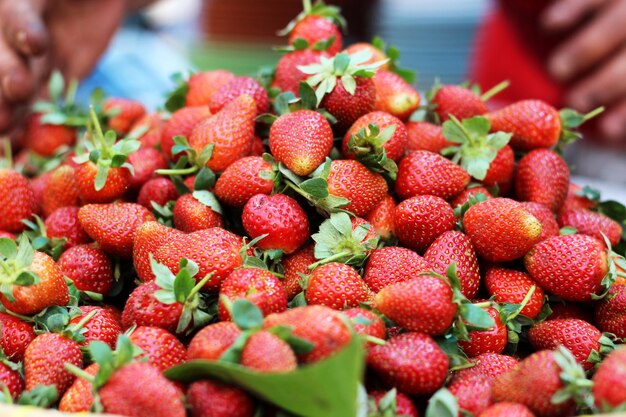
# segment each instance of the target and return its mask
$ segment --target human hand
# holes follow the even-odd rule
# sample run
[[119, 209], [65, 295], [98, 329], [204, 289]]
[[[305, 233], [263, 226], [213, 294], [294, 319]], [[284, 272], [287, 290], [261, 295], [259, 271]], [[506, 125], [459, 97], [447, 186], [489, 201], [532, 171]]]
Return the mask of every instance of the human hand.
[[95, 65], [124, 17], [128, 0], [0, 0], [0, 27], [2, 31], [0, 35], [0, 132], [6, 132], [12, 129], [26, 111], [28, 106], [43, 88], [52, 68], [58, 68], [68, 79], [85, 77]]
[[557, 0], [541, 15], [541, 22], [546, 29], [553, 31], [569, 30], [583, 22], [585, 23], [559, 46], [550, 58], [548, 68], [551, 74], [560, 81], [575, 81], [567, 97], [568, 104], [582, 112], [586, 112], [598, 106], [607, 106], [607, 111], [599, 119], [599, 128], [606, 139], [614, 141], [626, 141], [626, 0]]

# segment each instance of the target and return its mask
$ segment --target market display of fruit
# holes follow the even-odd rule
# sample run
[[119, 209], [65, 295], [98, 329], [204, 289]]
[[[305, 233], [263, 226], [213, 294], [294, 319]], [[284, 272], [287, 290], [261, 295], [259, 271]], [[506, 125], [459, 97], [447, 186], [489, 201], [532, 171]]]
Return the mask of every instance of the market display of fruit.
[[60, 74], [50, 79], [50, 102], [36, 102], [14, 156], [6, 140], [0, 172], [0, 380], [2, 402], [63, 411], [163, 417], [415, 417], [419, 415], [434, 417], [556, 417], [626, 410], [626, 349], [619, 347], [626, 334], [626, 208], [616, 201], [602, 201], [596, 190], [570, 183], [570, 170], [560, 151], [580, 136], [576, 129], [600, 110], [584, 115], [530, 99], [496, 110], [489, 101], [506, 83], [484, 93], [471, 86], [437, 85], [422, 99], [410, 72], [398, 66], [399, 51], [377, 39], [370, 43], [343, 45], [344, 22], [337, 7], [306, 2], [304, 10], [283, 32], [288, 40], [273, 73], [250, 77], [219, 70], [190, 74], [164, 103], [165, 111], [151, 112], [134, 99], [95, 96], [88, 110], [76, 105]]

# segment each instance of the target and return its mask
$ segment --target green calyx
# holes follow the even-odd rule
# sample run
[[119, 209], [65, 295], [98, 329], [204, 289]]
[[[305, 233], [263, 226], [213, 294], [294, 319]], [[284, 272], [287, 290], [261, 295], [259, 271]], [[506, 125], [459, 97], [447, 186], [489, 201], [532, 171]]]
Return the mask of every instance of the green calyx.
[[[215, 144], [210, 144], [203, 148], [200, 153], [199, 153], [189, 145], [189, 143], [184, 136], [173, 136], [174, 145], [171, 150], [173, 155], [182, 154], [173, 167], [168, 169], [160, 169], [154, 172], [160, 175], [181, 176], [194, 174], [204, 170], [211, 171], [205, 166], [211, 158]], [[215, 174], [211, 173], [215, 179]]]
[[498, 310], [499, 316], [503, 324], [507, 326], [508, 334], [507, 336], [508, 340], [507, 353], [515, 353], [520, 340], [519, 335], [521, 334], [524, 327], [532, 326], [535, 322], [535, 320], [521, 314], [521, 312], [529, 302], [536, 290], [536, 286], [534, 284], [527, 293], [521, 303], [517, 304], [513, 303], [494, 303], [494, 307]]
[[612, 333], [604, 332], [598, 341], [600, 345], [599, 350], [592, 350], [586, 360], [590, 363], [596, 364], [597, 367], [607, 355], [614, 351], [616, 347], [615, 343], [617, 339], [616, 335]]
[[187, 94], [189, 89], [188, 84], [188, 80], [192, 73], [184, 74], [179, 72], [172, 75], [171, 79], [175, 86], [173, 91], [169, 93], [166, 99], [165, 104], [165, 109], [171, 113], [173, 113], [181, 108], [185, 107], [185, 102]]
[[337, 6], [325, 4], [323, 0], [319, 0], [312, 5], [311, 0], [303, 0], [303, 11], [298, 14], [288, 25], [277, 33], [280, 36], [287, 36], [299, 22], [309, 16], [318, 16], [326, 18], [343, 30], [346, 30], [347, 24], [344, 18], [341, 14], [341, 9]]
[[40, 278], [34, 272], [29, 269], [33, 261], [35, 251], [32, 246], [26, 235], [22, 234], [18, 238], [17, 242], [7, 238], [0, 238], [0, 293], [6, 297], [10, 302], [14, 302], [13, 289], [14, 285], [23, 286], [28, 286], [36, 284], [40, 282]]
[[582, 409], [593, 407], [593, 397], [591, 393], [593, 382], [587, 378], [584, 370], [569, 350], [562, 346], [553, 352], [553, 357], [560, 369], [559, 376], [564, 387], [555, 393], [550, 401], [554, 404], [560, 404], [573, 399]]
[[[45, 409], [50, 408], [58, 401], [58, 392], [55, 385], [38, 385], [31, 390], [22, 392], [15, 403], [15, 404], [23, 406], [31, 406]], [[7, 385], [2, 384], [3, 388], [3, 395], [5, 402], [9, 404], [13, 402], [6, 386]]]
[[43, 115], [41, 122], [46, 124], [59, 125], [63, 125], [73, 127], [83, 127], [88, 121], [88, 117], [75, 102], [75, 97], [78, 86], [77, 80], [72, 80], [67, 87], [66, 95], [63, 98], [63, 92], [65, 89], [65, 82], [62, 75], [59, 71], [54, 71], [50, 77], [48, 87], [48, 93], [51, 101], [37, 101], [33, 106], [33, 111]]
[[382, 174], [392, 180], [396, 179], [398, 168], [395, 162], [387, 157], [387, 155], [384, 144], [390, 140], [395, 132], [397, 125], [391, 125], [381, 130], [377, 124], [371, 123], [366, 127], [359, 130], [356, 134], [351, 136], [348, 143], [348, 149], [355, 155], [357, 160], [373, 171]]
[[489, 133], [491, 128], [490, 123], [485, 117], [478, 116], [460, 121], [451, 114], [450, 119], [443, 124], [443, 135], [449, 141], [458, 144], [444, 149], [441, 153], [447, 156], [452, 156], [452, 161], [459, 164], [473, 177], [479, 180], [483, 180], [486, 176], [491, 163], [496, 157], [499, 151], [507, 145], [512, 135], [504, 132]]
[[[52, 306], [47, 308], [33, 318], [35, 325], [35, 329], [37, 333], [56, 333], [76, 342], [80, 343], [85, 341], [84, 333], [86, 332], [85, 324], [89, 322], [97, 313], [97, 310], [91, 310], [88, 314], [84, 314], [77, 306]], [[70, 324], [70, 321], [82, 315], [80, 320], [76, 323]]]
[[599, 107], [585, 114], [579, 113], [573, 109], [565, 108], [559, 111], [559, 113], [561, 120], [561, 132], [557, 149], [562, 151], [567, 146], [583, 137], [577, 130], [580, 126], [587, 121], [599, 115], [605, 111], [604, 107]]
[[213, 274], [209, 274], [197, 282], [194, 277], [198, 274], [199, 268], [194, 261], [183, 258], [180, 261], [180, 271], [175, 275], [164, 265], [157, 262], [150, 255], [150, 262], [152, 270], [156, 277], [155, 283], [161, 288], [154, 293], [154, 297], [160, 302], [167, 305], [178, 303], [182, 304], [184, 307], [177, 326], [176, 333], [181, 334], [187, 334], [196, 328], [208, 324], [212, 317], [204, 310], [206, 306], [199, 292], [211, 278]]
[[397, 391], [394, 387], [384, 395], [377, 403], [373, 397], [368, 397], [367, 410], [367, 417], [404, 417], [405, 415], [401, 414], [397, 414]]
[[316, 89], [317, 106], [321, 103], [325, 95], [331, 93], [339, 81], [349, 94], [354, 95], [357, 86], [355, 77], [371, 77], [375, 75], [377, 69], [386, 63], [389, 60], [384, 60], [370, 64], [365, 64], [371, 57], [371, 53], [365, 50], [352, 55], [343, 52], [338, 54], [331, 58], [322, 56], [319, 63], [312, 64], [304, 66], [298, 66], [299, 71], [311, 76], [305, 81], [310, 85]]
[[91, 140], [85, 141], [85, 146], [88, 152], [82, 155], [75, 157], [74, 161], [79, 164], [85, 163], [89, 161], [97, 166], [97, 172], [94, 185], [96, 191], [100, 191], [105, 186], [110, 168], [126, 168], [134, 175], [134, 170], [132, 165], [127, 162], [128, 155], [138, 150], [140, 146], [140, 142], [133, 136], [123, 138], [118, 141], [116, 133], [112, 130], [103, 133], [99, 119], [92, 105], [90, 107], [91, 122], [88, 126], [88, 135]]
[[428, 402], [425, 417], [457, 417], [460, 413], [460, 409], [457, 398], [446, 388], [444, 387], [435, 392]]
[[620, 254], [614, 251], [610, 242], [606, 235], [602, 234], [607, 249], [606, 253], [608, 270], [601, 282], [602, 289], [600, 293], [592, 294], [592, 300], [599, 300], [603, 298], [607, 295], [612, 284], [619, 278], [626, 278], [626, 259]]
[[39, 216], [35, 215], [34, 217], [35, 221], [27, 220], [25, 219], [21, 221], [31, 230], [25, 232], [32, 244], [34, 250], [43, 252], [49, 255], [56, 261], [62, 253], [67, 239], [63, 238], [54, 238], [50, 239], [47, 234], [46, 228], [44, 222]]
[[398, 48], [392, 45], [387, 45], [381, 37], [375, 36], [371, 42], [373, 46], [385, 54], [385, 55], [389, 60], [389, 66], [391, 71], [397, 74], [407, 82], [407, 83], [412, 84], [416, 81], [416, 72], [409, 69], [399, 66], [400, 51]]
[[330, 217], [321, 224], [318, 232], [312, 235], [313, 240], [316, 242], [314, 252], [315, 257], [320, 260], [309, 266], [310, 269], [331, 262], [341, 262], [356, 267], [362, 267], [370, 252], [378, 246], [379, 240], [377, 236], [366, 240], [367, 235], [370, 231], [370, 226], [366, 224], [358, 225], [354, 230], [348, 213], [332, 213]]
[[315, 90], [308, 83], [301, 81], [299, 85], [298, 96], [297, 98], [293, 92], [284, 92], [279, 94], [273, 102], [274, 113], [263, 114], [257, 117], [256, 121], [269, 125], [273, 124], [280, 116], [302, 110], [313, 110], [318, 112], [324, 116], [331, 125], [336, 123], [336, 118], [322, 108], [317, 108], [318, 104]]

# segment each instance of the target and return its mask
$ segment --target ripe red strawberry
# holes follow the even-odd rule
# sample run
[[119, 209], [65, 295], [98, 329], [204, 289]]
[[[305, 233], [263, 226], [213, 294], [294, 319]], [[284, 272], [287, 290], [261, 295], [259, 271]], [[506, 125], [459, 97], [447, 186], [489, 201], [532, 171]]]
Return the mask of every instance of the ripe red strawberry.
[[494, 266], [488, 269], [485, 276], [484, 283], [489, 295], [495, 297], [495, 302], [502, 303], [521, 304], [524, 299], [533, 286], [535, 286], [534, 292], [520, 313], [528, 318], [534, 318], [538, 316], [543, 306], [544, 300], [544, 292], [531, 278], [527, 273]]
[[321, 41], [328, 41], [332, 38], [332, 43], [327, 49], [328, 53], [335, 54], [341, 50], [343, 41], [339, 26], [345, 26], [345, 22], [339, 13], [339, 9], [333, 6], [327, 6], [323, 5], [315, 5], [312, 9], [308, 10], [305, 8], [304, 12], [297, 16], [295, 20], [290, 23], [286, 30], [289, 35], [289, 44], [293, 46], [297, 39], [301, 39], [307, 42], [310, 47]]
[[[384, 44], [382, 48], [375, 46], [371, 43], [362, 42], [358, 42], [347, 46], [344, 50], [347, 54], [352, 55], [365, 51], [370, 54], [371, 58], [370, 57], [365, 63], [373, 63], [387, 59], [386, 54], [384, 50]], [[391, 67], [390, 62], [387, 62], [380, 67], [380, 70], [389, 70]]]
[[141, 326], [150, 326], [159, 327], [164, 329], [171, 333], [175, 333], [177, 329], [184, 308], [183, 304], [177, 301], [171, 304], [166, 304], [158, 300], [155, 293], [162, 289], [155, 281], [149, 281], [140, 285], [130, 294], [124, 308], [122, 316], [122, 325], [125, 330], [134, 325]]
[[523, 100], [512, 104], [494, 112], [488, 113], [484, 116], [490, 121], [492, 132], [501, 131], [513, 133], [510, 144], [514, 149], [526, 151], [539, 148], [549, 148], [553, 146], [558, 142], [562, 129], [562, 124], [560, 116], [556, 108], [540, 100]]
[[218, 360], [223, 353], [237, 340], [241, 333], [241, 331], [235, 323], [231, 322], [218, 322], [205, 327], [194, 336], [189, 344], [187, 352], [187, 360], [201, 359], [206, 360]]
[[562, 211], [570, 210], [583, 209], [590, 209], [594, 208], [597, 204], [596, 202], [582, 195], [583, 188], [573, 183], [569, 184], [568, 194], [561, 208]]
[[179, 341], [177, 337], [163, 329], [158, 327], [140, 326], [135, 329], [129, 336], [130, 341], [136, 346], [140, 348], [143, 352], [137, 357], [140, 361], [143, 357], [151, 364], [163, 371], [173, 366], [178, 365], [184, 362], [187, 354], [186, 350], [183, 344]]
[[7, 358], [15, 362], [22, 362], [24, 357], [25, 350], [30, 343], [36, 336], [32, 324], [28, 323], [6, 313], [0, 312], [0, 347]]
[[250, 198], [257, 194], [264, 194], [269, 195], [272, 191], [274, 184], [273, 180], [266, 178], [272, 175], [272, 166], [267, 162], [258, 156], [249, 156], [237, 160], [230, 165], [222, 174], [216, 182], [214, 192], [216, 196], [222, 203], [235, 207], [243, 207]]
[[469, 208], [462, 219], [466, 234], [469, 236], [478, 254], [487, 260], [493, 262], [501, 262], [514, 260], [522, 257], [538, 242], [542, 232], [541, 223], [519, 203], [513, 200], [505, 198], [494, 198], [479, 203]]
[[383, 239], [390, 239], [393, 234], [394, 212], [396, 205], [394, 198], [390, 195], [385, 195], [380, 201], [366, 216], [365, 220], [371, 224], [377, 234]]
[[146, 112], [144, 106], [139, 102], [135, 100], [123, 98], [111, 97], [112, 98], [107, 98], [103, 104], [103, 110], [106, 116], [108, 114], [108, 126], [112, 129], [121, 134], [125, 134], [129, 133], [133, 124], [141, 118], [143, 117]]
[[225, 70], [215, 70], [211, 71], [199, 72], [190, 76], [187, 85], [188, 88], [185, 99], [185, 106], [189, 107], [196, 106], [203, 106], [208, 105], [212, 96], [225, 84], [235, 78], [234, 74]]
[[203, 106], [184, 107], [174, 112], [168, 121], [164, 124], [161, 136], [160, 145], [161, 149], [168, 159], [173, 160], [178, 160], [178, 155], [172, 155], [172, 148], [174, 145], [173, 137], [178, 136], [182, 136], [188, 138], [196, 125], [210, 116], [211, 112], [208, 106], [202, 105]]
[[58, 208], [69, 206], [79, 206], [79, 191], [76, 185], [75, 178], [75, 171], [72, 166], [62, 165], [51, 172], [45, 188], [43, 190], [40, 202], [43, 214], [47, 217]]
[[340, 310], [347, 308], [357, 307], [362, 303], [369, 301], [372, 295], [370, 291], [355, 269], [347, 265], [335, 262], [333, 262], [316, 267], [309, 277], [307, 287], [305, 291], [305, 297], [308, 305], [312, 305], [317, 304], [332, 308], [336, 310]]
[[459, 345], [468, 357], [475, 357], [487, 353], [502, 353], [506, 347], [508, 340], [508, 330], [505, 324], [501, 320], [498, 311], [492, 307], [486, 307], [485, 310], [493, 320], [495, 325], [487, 330], [479, 331], [468, 331], [469, 340], [459, 340]]
[[89, 245], [79, 245], [68, 249], [58, 258], [58, 265], [63, 275], [72, 280], [77, 289], [104, 295], [108, 294], [114, 280], [113, 269], [112, 263], [108, 256], [100, 249]]
[[242, 268], [234, 271], [227, 277], [223, 280], [220, 290], [220, 301], [218, 305], [218, 312], [221, 321], [226, 321], [233, 320], [221, 297], [225, 297], [232, 301], [240, 298], [244, 298], [253, 303], [260, 309], [264, 316], [274, 313], [278, 313], [287, 310], [287, 297], [282, 282], [273, 274], [267, 270], [256, 268]]
[[[556, 300], [550, 304], [550, 308], [553, 312], [548, 316], [547, 320], [562, 319], [578, 319], [586, 321], [590, 323], [594, 323], [593, 311], [589, 311], [588, 306], [582, 303], [566, 302], [562, 300]], [[600, 304], [599, 301], [596, 306]]]
[[273, 85], [285, 92], [291, 92], [298, 96], [300, 83], [308, 79], [308, 75], [299, 70], [298, 67], [318, 63], [320, 62], [320, 56], [329, 57], [327, 52], [308, 49], [302, 49], [289, 52], [283, 55], [277, 62], [274, 77]]
[[[178, 388], [163, 375], [159, 369], [148, 363], [142, 362], [134, 362], [125, 365], [114, 372], [103, 387], [99, 388], [99, 395], [105, 412], [115, 414], [137, 417], [147, 415], [155, 417], [185, 417], [186, 413], [181, 394]], [[155, 401], [158, 397], [159, 401]]]
[[558, 222], [560, 227], [570, 226], [576, 228], [578, 233], [588, 235], [603, 241], [603, 235], [605, 235], [613, 246], [618, 244], [622, 237], [622, 227], [619, 223], [607, 216], [601, 213], [583, 209], [573, 210], [561, 211], [558, 217]]
[[224, 223], [221, 214], [214, 210], [197, 199], [191, 194], [184, 194], [177, 199], [173, 211], [173, 218], [176, 228], [184, 232], [188, 233], [213, 227], [223, 227]]
[[506, 402], [501, 402], [492, 405], [480, 413], [477, 417], [536, 417], [527, 407], [523, 405], [518, 403]]
[[81, 225], [78, 218], [79, 207], [66, 206], [57, 209], [47, 217], [44, 223], [46, 235], [49, 239], [62, 238], [67, 239], [63, 248], [70, 248], [77, 245], [91, 242], [90, 238]]
[[29, 345], [25, 352], [24, 361], [24, 368], [26, 389], [31, 390], [39, 385], [55, 385], [60, 396], [67, 390], [74, 380], [74, 375], [64, 368], [65, 364], [69, 363], [81, 368], [83, 363], [81, 350], [78, 343], [60, 334], [54, 333], [42, 333], [35, 338]]
[[480, 285], [480, 276], [477, 257], [473, 246], [470, 240], [465, 234], [455, 231], [447, 231], [440, 235], [429, 247], [424, 254], [424, 258], [432, 268], [432, 270], [444, 276], [447, 269], [453, 261], [456, 263], [457, 273], [461, 286], [461, 293], [469, 299], [475, 298]]
[[220, 382], [208, 380], [202, 380], [191, 383], [187, 392], [186, 400], [191, 409], [191, 416], [196, 417], [253, 417], [255, 413], [256, 407], [254, 400], [243, 390], [234, 386], [224, 384]]
[[425, 259], [413, 251], [405, 248], [395, 246], [391, 246], [373, 250], [369, 258], [364, 271], [363, 279], [370, 289], [375, 292], [378, 292], [385, 287], [394, 283], [407, 281], [418, 276], [422, 273], [430, 271], [432, 267]]
[[152, 147], [146, 147], [139, 149], [128, 156], [128, 163], [133, 166], [134, 172], [129, 185], [129, 189], [136, 192], [149, 180], [156, 177], [155, 171], [159, 169], [164, 169], [168, 168], [168, 164], [164, 154]]
[[[44, 191], [47, 187], [52, 173], [52, 171], [48, 171], [30, 180], [30, 187], [33, 192], [35, 203], [36, 211], [40, 211], [43, 199], [43, 195]], [[2, 170], [0, 170], [0, 175], [2, 174]]]
[[603, 286], [603, 279], [608, 271], [607, 255], [602, 243], [596, 239], [585, 235], [567, 235], [553, 237], [539, 243], [529, 251], [524, 259], [524, 263], [528, 272], [541, 288], [567, 301], [590, 301], [593, 295], [601, 291]]
[[263, 330], [268, 330], [275, 326], [287, 326], [293, 329], [292, 334], [308, 341], [314, 345], [313, 349], [307, 353], [298, 355], [299, 361], [303, 363], [313, 363], [328, 357], [340, 350], [350, 342], [352, 333], [339, 312], [323, 306], [305, 306], [291, 309], [284, 312], [270, 315], [265, 318], [263, 325]]
[[332, 195], [348, 199], [350, 202], [344, 209], [351, 212], [357, 216], [362, 217], [372, 210], [382, 199], [387, 193], [387, 183], [381, 175], [371, 171], [358, 161], [350, 160], [333, 160], [327, 180], [328, 184], [328, 191]]
[[399, 197], [403, 200], [420, 195], [432, 195], [447, 199], [453, 198], [463, 191], [470, 181], [470, 176], [463, 168], [440, 155], [427, 151], [413, 151], [403, 158], [399, 165], [395, 190]]
[[20, 374], [19, 369], [17, 365], [4, 359], [0, 364], [0, 386], [7, 389], [10, 396], [15, 401], [25, 389], [25, 384], [23, 378]]
[[118, 337], [122, 332], [120, 324], [111, 312], [101, 307], [88, 305], [80, 307], [82, 314], [75, 317], [70, 321], [70, 325], [80, 323], [86, 316], [95, 311], [95, 315], [81, 326], [85, 331], [80, 334], [86, 339], [78, 344], [82, 347], [86, 347], [91, 342], [96, 340], [101, 341], [114, 348]]
[[374, 299], [374, 306], [382, 313], [397, 325], [408, 330], [433, 335], [443, 334], [452, 324], [456, 316], [457, 306], [453, 301], [453, 293], [449, 284], [440, 278], [431, 276], [417, 277], [410, 280], [389, 285], [378, 292]]
[[494, 198], [492, 194], [485, 187], [480, 186], [473, 187], [467, 188], [454, 198], [450, 202], [451, 207], [456, 208], [459, 206], [461, 206], [470, 201], [470, 197], [474, 197], [479, 194], [483, 194], [486, 199]]
[[0, 231], [0, 238], [7, 238], [12, 240], [16, 240], [16, 236], [13, 234], [8, 232], [2, 231]]
[[430, 100], [438, 117], [442, 123], [450, 119], [450, 114], [460, 120], [467, 119], [476, 116], [485, 114], [488, 110], [482, 98], [469, 88], [455, 85], [444, 85], [437, 88]]
[[465, 373], [479, 373], [489, 377], [492, 381], [498, 376], [512, 369], [518, 362], [518, 360], [511, 356], [494, 353], [483, 353], [474, 358], [471, 358], [470, 361], [474, 366], [465, 370], [459, 371]]
[[453, 143], [448, 141], [443, 135], [442, 127], [428, 122], [416, 121], [410, 121], [406, 123], [406, 127], [408, 135], [407, 148], [408, 152], [423, 150], [436, 153], [440, 153], [442, 149], [453, 145]]
[[79, 192], [80, 199], [87, 203], [109, 203], [123, 196], [129, 188], [131, 182], [132, 174], [126, 167], [110, 168], [108, 174], [105, 185], [100, 190], [96, 190], [95, 185], [95, 181], [98, 168], [93, 162], [88, 161], [75, 168], [75, 179]]
[[260, 331], [251, 336], [243, 349], [241, 357], [241, 365], [259, 372], [266, 373], [277, 373], [294, 371], [297, 367], [297, 359], [289, 344], [270, 332], [264, 331]]
[[[370, 310], [359, 307], [343, 310], [341, 313], [350, 318], [355, 332], [363, 336], [369, 336], [384, 340], [386, 337], [386, 327], [383, 319]], [[375, 345], [373, 342], [368, 342], [367, 346], [371, 347]]]
[[453, 379], [451, 383], [447, 387], [451, 394], [455, 396], [457, 400], [459, 408], [464, 411], [476, 416], [493, 404], [491, 396], [491, 388], [492, 384], [488, 377], [480, 374], [472, 374], [461, 378]]
[[164, 122], [160, 113], [156, 112], [145, 115], [133, 124], [130, 131], [137, 131], [141, 129], [146, 131], [138, 139], [141, 148], [158, 148], [162, 134], [162, 130], [164, 125]]
[[386, 112], [402, 120], [408, 119], [413, 112], [418, 109], [421, 99], [418, 91], [397, 74], [393, 72], [381, 68], [372, 79], [375, 86], [376, 94], [375, 109]]
[[224, 171], [231, 163], [248, 154], [254, 134], [254, 126], [256, 114], [256, 105], [254, 99], [246, 94], [234, 99], [221, 110], [195, 126], [189, 138], [190, 145], [199, 154], [208, 145], [214, 145], [212, 155], [206, 166], [216, 172]]
[[0, 169], [0, 229], [7, 232], [20, 233], [25, 227], [21, 220], [30, 218], [38, 209], [33, 190], [26, 178], [17, 172], [9, 169]]
[[617, 337], [622, 338], [626, 337], [626, 285], [613, 285], [609, 290], [607, 297], [598, 302], [595, 307], [595, 318], [598, 328], [604, 332], [614, 333]]
[[155, 220], [154, 216], [144, 207], [134, 203], [118, 203], [116, 204], [90, 204], [82, 207], [79, 211], [79, 219], [81, 224], [89, 236], [95, 240], [105, 252], [124, 258], [130, 258], [132, 254], [133, 242], [138, 228], [145, 222]]
[[203, 288], [206, 291], [215, 292], [219, 290], [222, 281], [235, 269], [242, 266], [243, 261], [240, 252], [243, 246], [242, 238], [221, 228], [216, 227], [176, 237], [158, 248], [154, 254], [155, 261], [165, 264], [175, 275], [179, 272], [180, 261], [183, 257], [197, 263], [199, 270], [196, 275], [199, 279], [213, 273], [210, 279]]
[[[415, 406], [410, 398], [404, 394], [397, 392], [396, 391], [394, 400], [395, 404], [395, 411], [396, 415], [406, 417], [418, 417], [418, 412]], [[384, 399], [390, 392], [378, 391], [371, 391], [373, 392], [368, 392], [368, 396], [374, 399], [376, 404], [379, 409], [379, 412], [383, 413], [388, 409], [383, 408], [385, 407]], [[379, 414], [384, 415], [386, 414]]]
[[626, 388], [624, 383], [626, 374], [626, 350], [620, 349], [610, 354], [600, 365], [593, 377], [594, 384], [592, 391], [596, 406], [601, 411], [605, 410], [610, 413], [610, 407], [618, 407], [626, 402]]
[[307, 267], [317, 261], [314, 255], [314, 249], [315, 245], [311, 244], [302, 247], [292, 254], [286, 256], [282, 259], [283, 273], [284, 276], [283, 283], [288, 300], [290, 300], [303, 291], [300, 282], [302, 278], [301, 274], [308, 275], [312, 272]]
[[515, 180], [515, 187], [516, 193], [519, 199], [525, 201], [531, 201], [544, 204], [554, 212], [558, 212], [566, 198], [568, 192], [570, 173], [567, 165], [560, 155], [553, 151], [546, 149], [538, 149], [528, 153], [519, 162], [517, 169]]
[[490, 164], [486, 175], [482, 181], [482, 184], [488, 187], [498, 186], [500, 195], [507, 194], [513, 184], [513, 180], [515, 164], [515, 158], [513, 150], [509, 145], [506, 145], [500, 149]]
[[400, 391], [410, 395], [418, 395], [431, 394], [443, 386], [448, 370], [448, 359], [446, 355], [430, 336], [420, 333], [404, 333], [389, 340], [385, 345], [373, 347], [369, 352], [367, 359], [368, 366], [381, 377], [384, 382], [395, 387]]
[[310, 233], [308, 218], [304, 211], [295, 200], [283, 194], [276, 194], [269, 196], [259, 193], [248, 200], [243, 210], [242, 217], [242, 223], [248, 235], [254, 239], [262, 235], [268, 234], [256, 244], [260, 249], [279, 249], [287, 253], [292, 253], [308, 240]]
[[178, 237], [184, 235], [179, 230], [165, 226], [155, 221], [149, 221], [142, 224], [137, 230], [133, 244], [133, 263], [139, 279], [143, 282], [154, 280], [155, 277], [150, 264], [150, 254], [155, 255], [158, 248], [168, 243]]
[[540, 236], [540, 242], [550, 237], [558, 236], [560, 231], [559, 226], [555, 218], [554, 214], [549, 208], [542, 204], [533, 202], [522, 202], [523, 207], [527, 210], [541, 222], [542, 226], [542, 232]]
[[245, 77], [235, 77], [223, 85], [216, 93], [212, 95], [209, 101], [209, 107], [212, 113], [216, 113], [233, 101], [242, 95], [246, 95], [252, 97], [256, 104], [256, 110], [258, 115], [269, 112], [269, 98], [266, 91], [254, 78]]
[[172, 181], [166, 178], [161, 177], [159, 178], [154, 178], [147, 181], [140, 189], [137, 199], [137, 203], [151, 210], [153, 209], [152, 202], [153, 202], [163, 207], [167, 202], [175, 200], [179, 197], [178, 191]]
[[334, 136], [330, 124], [322, 114], [311, 110], [299, 110], [294, 112], [282, 115], [271, 125], [269, 136], [269, 143], [270, 151], [277, 161], [281, 162], [297, 175], [306, 176], [312, 172], [323, 162], [333, 148]]
[[27, 119], [24, 134], [24, 140], [26, 147], [40, 156], [49, 157], [54, 155], [60, 148], [65, 146], [70, 147], [76, 142], [77, 134], [76, 128], [60, 124], [53, 124], [41, 121], [45, 114], [39, 113], [34, 113]]
[[248, 156], [259, 156], [257, 157], [263, 156], [263, 155], [266, 151], [264, 141], [259, 136], [255, 135], [252, 140], [252, 142], [250, 150], [248, 154]]
[[[70, 413], [89, 412], [93, 403], [93, 396], [92, 392], [93, 388], [92, 383], [82, 378], [75, 378], [74, 381], [62, 397], [59, 403], [59, 411]], [[83, 370], [88, 374], [95, 376], [99, 369], [99, 365], [97, 363], [93, 363]]]
[[435, 240], [439, 236], [445, 232], [453, 229], [455, 224], [455, 218], [453, 210], [447, 202], [441, 198], [433, 195], [419, 195], [408, 199], [397, 205], [394, 211], [394, 232], [400, 242], [404, 245], [419, 252], [424, 252]]
[[[353, 147], [362, 148], [370, 148], [369, 153], [380, 148], [384, 148], [387, 157], [392, 160], [397, 162], [404, 156], [406, 149], [408, 138], [406, 128], [400, 119], [390, 114], [383, 111], [375, 111], [362, 116], [354, 122], [344, 136], [342, 144], [342, 151], [346, 159], [359, 159], [361, 150], [355, 154]], [[372, 136], [370, 128], [370, 124], [375, 124], [381, 132], [385, 129], [395, 125], [395, 130], [391, 136], [382, 146], [377, 143], [377, 138]], [[358, 135], [362, 129], [365, 135]], [[359, 139], [359, 136], [363, 136], [364, 139]]]

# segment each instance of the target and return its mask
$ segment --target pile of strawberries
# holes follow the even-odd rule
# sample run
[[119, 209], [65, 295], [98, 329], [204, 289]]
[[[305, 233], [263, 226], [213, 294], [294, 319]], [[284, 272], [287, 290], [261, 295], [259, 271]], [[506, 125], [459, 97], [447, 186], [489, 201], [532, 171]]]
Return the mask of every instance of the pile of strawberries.
[[[398, 51], [379, 40], [343, 47], [342, 19], [336, 7], [305, 2], [305, 9], [285, 30], [289, 42], [274, 71], [251, 78], [220, 70], [191, 74], [166, 101], [167, 112], [150, 113], [136, 100], [95, 96], [88, 113], [73, 102], [74, 83], [66, 87], [58, 74], [50, 79], [50, 102], [38, 102], [16, 142], [22, 149], [11, 167], [0, 169], [0, 383], [3, 400], [72, 412], [91, 411], [133, 416], [204, 417], [300, 416], [310, 417], [399, 416], [553, 417], [626, 409], [626, 350], [615, 348], [626, 336], [625, 207], [617, 202], [600, 202], [596, 191], [570, 184], [570, 171], [559, 150], [580, 136], [574, 129], [599, 112], [582, 115], [531, 99], [492, 111], [486, 101], [506, 84], [482, 94], [471, 86], [435, 85], [424, 105], [408, 71], [397, 66]], [[11, 163], [11, 148], [5, 145], [4, 162]]]

